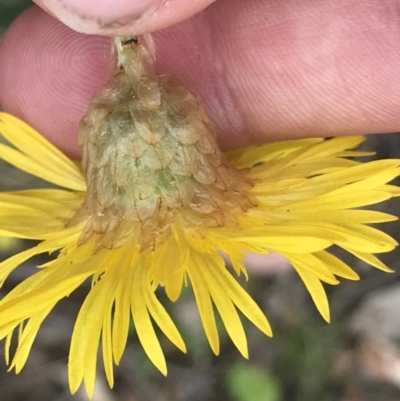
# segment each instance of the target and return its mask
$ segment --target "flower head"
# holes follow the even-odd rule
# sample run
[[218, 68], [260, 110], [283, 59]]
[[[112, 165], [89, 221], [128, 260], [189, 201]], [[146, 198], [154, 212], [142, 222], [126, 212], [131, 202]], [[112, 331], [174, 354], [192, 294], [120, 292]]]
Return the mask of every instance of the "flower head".
[[[23, 368], [41, 324], [57, 303], [91, 277], [92, 286], [79, 312], [72, 336], [69, 360], [70, 391], [75, 392], [83, 380], [89, 395], [93, 393], [98, 349], [100, 341], [108, 383], [113, 386], [113, 364], [119, 364], [127, 342], [129, 325], [132, 317], [140, 341], [149, 358], [164, 375], [167, 371], [165, 359], [152, 322], [184, 353], [185, 344], [171, 318], [157, 298], [156, 289], [163, 286], [170, 301], [177, 301], [185, 283], [190, 280], [206, 336], [215, 355], [219, 353], [219, 339], [214, 316], [214, 306], [220, 315], [230, 337], [243, 356], [247, 357], [247, 343], [238, 310], [267, 335], [271, 335], [270, 325], [261, 310], [235, 279], [234, 275], [246, 274], [243, 251], [265, 254], [276, 252], [286, 257], [302, 279], [322, 316], [329, 321], [329, 306], [322, 283], [339, 284], [338, 278], [357, 280], [358, 276], [348, 265], [329, 253], [329, 247], [336, 245], [378, 269], [391, 272], [374, 254], [392, 251], [397, 244], [395, 240], [368, 224], [395, 220], [395, 216], [359, 208], [399, 196], [399, 188], [387, 184], [400, 174], [400, 160], [382, 160], [363, 164], [352, 159], [365, 153], [353, 150], [364, 138], [306, 139], [248, 147], [223, 154], [218, 148], [213, 129], [196, 96], [175, 77], [155, 75], [151, 53], [145, 45], [117, 40], [118, 67], [109, 82], [94, 98], [88, 113], [81, 123], [80, 140], [83, 150], [82, 170], [25, 123], [5, 113], [0, 113], [0, 132], [11, 146], [0, 144], [0, 159], [62, 188], [4, 192], [0, 194], [0, 236], [39, 240], [39, 244], [0, 263], [0, 285], [18, 265], [37, 254], [59, 251], [55, 259], [39, 267], [38, 271], [15, 288], [0, 301], [0, 338], [5, 339], [7, 363], [18, 372]], [[17, 351], [10, 362], [9, 349], [14, 330], [19, 331]], [[234, 272], [227, 270], [221, 252], [229, 256]]]

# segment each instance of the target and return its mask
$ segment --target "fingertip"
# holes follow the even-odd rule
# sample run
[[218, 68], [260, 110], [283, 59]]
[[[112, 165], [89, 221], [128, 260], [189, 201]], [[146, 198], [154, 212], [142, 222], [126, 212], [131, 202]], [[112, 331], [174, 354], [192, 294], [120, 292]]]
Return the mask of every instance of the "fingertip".
[[110, 36], [137, 35], [165, 28], [188, 18], [201, 11], [216, 0], [176, 0], [172, 2], [163, 0], [119, 0], [117, 3], [113, 0], [34, 0], [39, 6], [56, 17], [65, 24], [75, 31], [88, 34], [106, 35]]
[[4, 110], [24, 120], [72, 157], [79, 158], [80, 150], [77, 143], [79, 121], [87, 107], [94, 93], [106, 82], [108, 74], [107, 68], [110, 55], [109, 39], [95, 36], [88, 38], [71, 30], [35, 6], [20, 16], [6, 33], [0, 46], [0, 103]]

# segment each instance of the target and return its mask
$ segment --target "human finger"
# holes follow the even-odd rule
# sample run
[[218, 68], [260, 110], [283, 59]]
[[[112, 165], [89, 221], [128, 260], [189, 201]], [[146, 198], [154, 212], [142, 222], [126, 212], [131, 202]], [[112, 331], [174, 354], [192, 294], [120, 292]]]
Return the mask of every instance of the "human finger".
[[[247, 6], [243, 11], [240, 0], [220, 0], [200, 15], [154, 35], [158, 50], [158, 69], [162, 72], [173, 72], [183, 77], [200, 96], [216, 127], [220, 143], [226, 149], [259, 142], [311, 136], [334, 136], [350, 134], [399, 131], [400, 127], [400, 76], [398, 70], [400, 54], [397, 50], [399, 13], [386, 12], [391, 3], [386, 1], [386, 8], [377, 6], [373, 1], [354, 2], [345, 9], [339, 0], [334, 7], [321, 2], [269, 1], [268, 13], [262, 14], [266, 1], [247, 0]], [[0, 102], [4, 108], [23, 118], [71, 154], [79, 154], [76, 139], [79, 119], [84, 114], [91, 97], [107, 79], [109, 41], [103, 38], [80, 35], [71, 31], [45, 14], [33, 9], [17, 21], [6, 36], [0, 51]], [[63, 88], [62, 95], [53, 89], [57, 86]]]
[[36, 4], [57, 18], [72, 29], [82, 33], [102, 35], [120, 36], [129, 34], [136, 35], [161, 29], [191, 17], [216, 0], [176, 0], [172, 1], [158, 0], [48, 0], [34, 0]]

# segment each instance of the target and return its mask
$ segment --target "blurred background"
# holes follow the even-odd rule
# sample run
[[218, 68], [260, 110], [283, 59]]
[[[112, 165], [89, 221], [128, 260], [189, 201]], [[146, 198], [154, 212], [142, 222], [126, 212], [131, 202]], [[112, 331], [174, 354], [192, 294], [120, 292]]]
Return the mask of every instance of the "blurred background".
[[[139, 344], [133, 326], [131, 330], [128, 346], [120, 366], [115, 369], [116, 382], [114, 390], [109, 390], [100, 363], [94, 401], [367, 401], [399, 401], [400, 394], [400, 251], [395, 251], [382, 258], [397, 273], [385, 274], [343, 254], [339, 255], [353, 266], [363, 279], [359, 282], [344, 282], [339, 286], [328, 288], [332, 314], [332, 324], [326, 324], [318, 314], [299, 278], [280, 258], [273, 257], [265, 260], [250, 260], [250, 281], [244, 285], [266, 313], [273, 327], [274, 335], [272, 339], [266, 338], [246, 321], [244, 323], [249, 340], [250, 360], [241, 358], [221, 326], [221, 355], [217, 358], [211, 352], [205, 338], [190, 290], [185, 291], [177, 304], [165, 303], [166, 308], [171, 312], [188, 346], [188, 355], [183, 355], [164, 339], [162, 341], [170, 369], [167, 379], [160, 375], [147, 359]], [[87, 401], [83, 388], [74, 397], [69, 394], [67, 379], [67, 358], [72, 327], [79, 307], [88, 289], [89, 283], [59, 305], [42, 327], [25, 368], [21, 374], [8, 373], [4, 360], [4, 351], [0, 349], [0, 401]], [[36, 179], [0, 161], [0, 190], [31, 188], [44, 185]], [[370, 136], [363, 147], [377, 152], [377, 158], [400, 158], [400, 138], [398, 134]], [[27, 0], [0, 0], [0, 38], [9, 24], [32, 3]], [[34, 271], [35, 265], [44, 262], [44, 258], [38, 258], [20, 267], [0, 291], [1, 296]], [[12, 241], [0, 238], [0, 260], [31, 246], [28, 241]], [[376, 208], [399, 216], [400, 212], [398, 201], [394, 200]], [[400, 224], [392, 223], [386, 226], [386, 231], [399, 239]]]

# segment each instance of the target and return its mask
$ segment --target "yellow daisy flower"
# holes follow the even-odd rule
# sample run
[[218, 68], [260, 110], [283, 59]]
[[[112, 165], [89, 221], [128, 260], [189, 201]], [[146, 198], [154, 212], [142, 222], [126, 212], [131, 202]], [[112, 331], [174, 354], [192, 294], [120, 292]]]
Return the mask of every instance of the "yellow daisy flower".
[[[219, 354], [219, 340], [214, 314], [216, 308], [233, 342], [244, 357], [248, 357], [246, 337], [238, 313], [238, 309], [266, 335], [271, 336], [270, 325], [261, 310], [235, 279], [234, 275], [246, 274], [243, 251], [265, 254], [276, 252], [286, 257], [302, 279], [323, 318], [329, 322], [329, 306], [322, 283], [339, 284], [338, 278], [357, 280], [358, 276], [350, 267], [329, 252], [330, 246], [337, 245], [369, 264], [384, 271], [391, 272], [374, 254], [389, 252], [397, 245], [396, 240], [368, 224], [397, 220], [393, 215], [358, 208], [384, 201], [400, 194], [399, 188], [387, 184], [400, 174], [400, 160], [381, 160], [363, 164], [351, 158], [366, 155], [354, 150], [364, 137], [296, 140], [244, 148], [223, 154], [218, 148], [212, 127], [196, 96], [174, 77], [155, 75], [151, 53], [146, 46], [133, 41], [116, 40], [118, 66], [108, 84], [94, 97], [88, 113], [81, 123], [80, 140], [83, 147], [82, 169], [26, 124], [11, 115], [0, 113], [0, 132], [8, 144], [0, 144], [0, 158], [20, 169], [62, 188], [0, 192], [0, 236], [38, 240], [39, 244], [0, 263], [0, 285], [21, 263], [38, 254], [58, 252], [58, 256], [16, 287], [0, 301], [0, 339], [5, 339], [7, 363], [18, 372], [23, 368], [41, 324], [57, 303], [91, 277], [92, 286], [79, 312], [72, 335], [68, 369], [71, 392], [75, 392], [84, 380], [89, 397], [93, 394], [100, 337], [108, 385], [113, 386], [113, 364], [119, 364], [127, 342], [129, 325], [132, 317], [140, 341], [148, 357], [163, 374], [167, 373], [165, 358], [154, 328], [154, 322], [174, 345], [185, 353], [185, 344], [171, 318], [157, 298], [156, 289], [162, 286], [171, 301], [177, 301], [184, 285], [190, 281], [207, 338], [214, 353]], [[14, 330], [18, 331], [18, 347], [12, 361], [8, 355]], [[234, 273], [226, 268], [222, 253], [229, 256]]]

